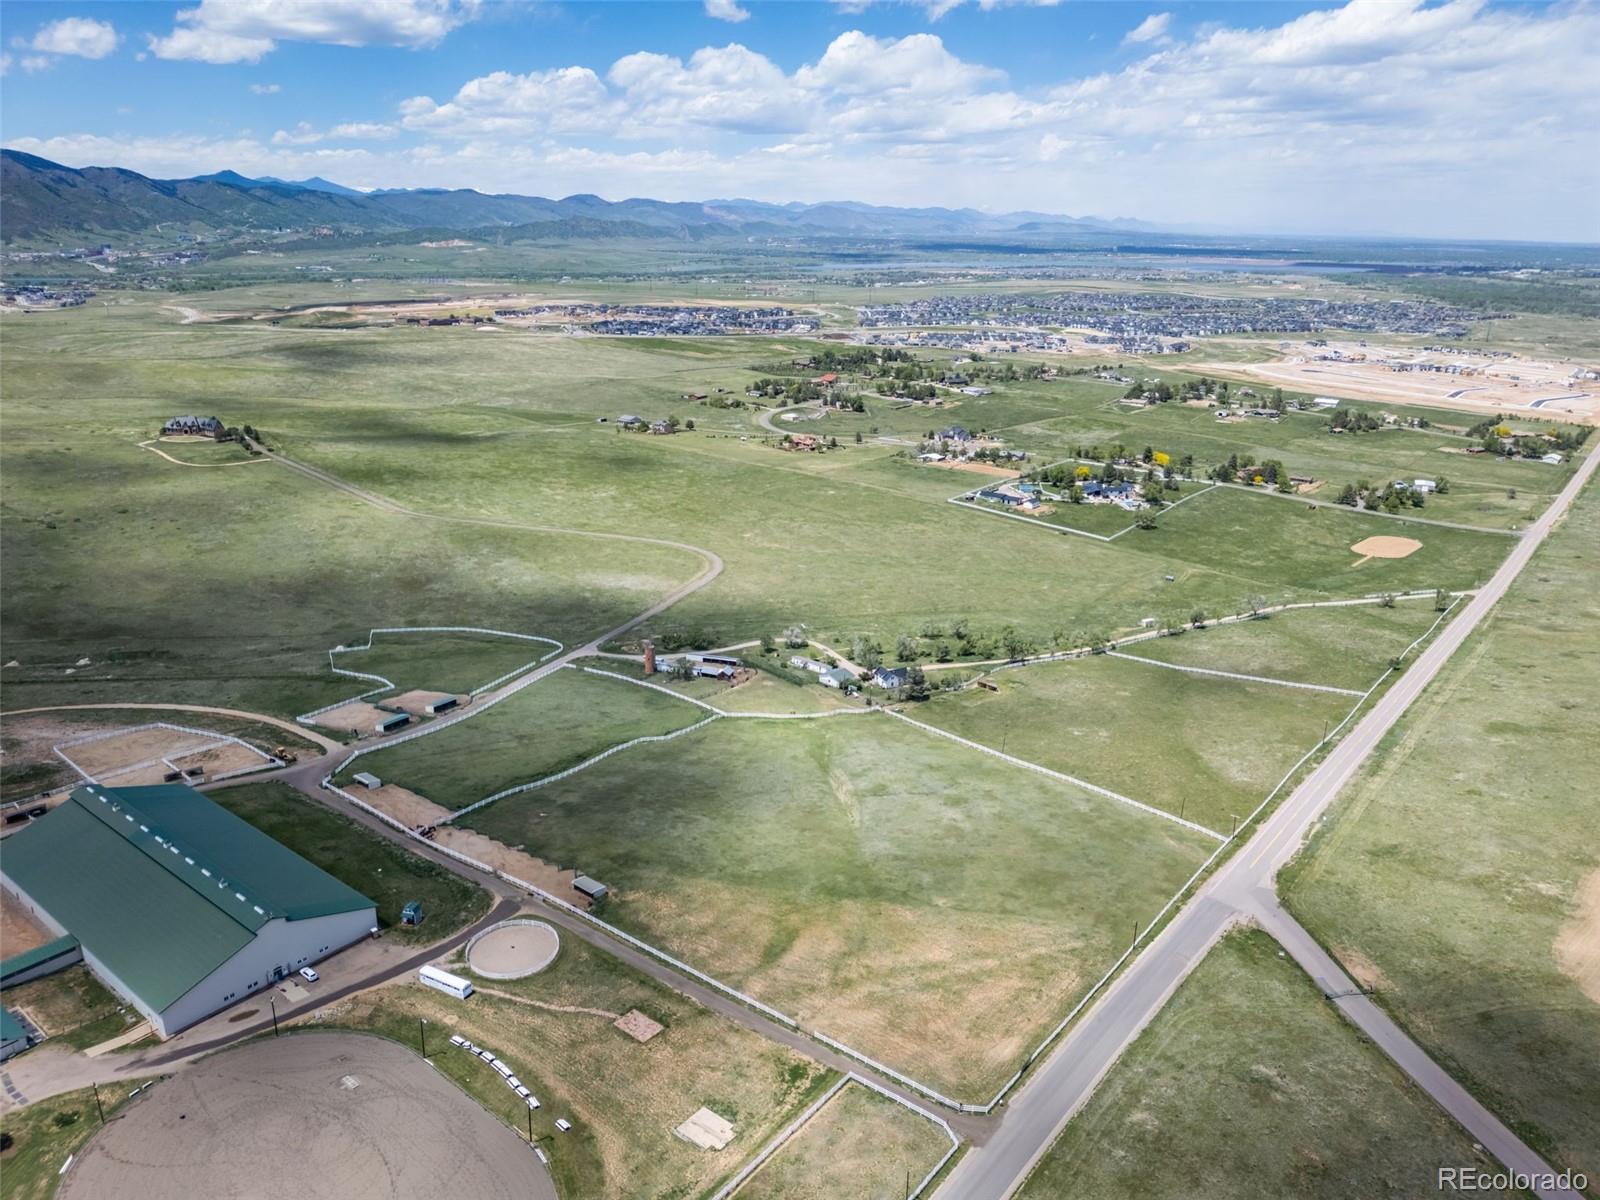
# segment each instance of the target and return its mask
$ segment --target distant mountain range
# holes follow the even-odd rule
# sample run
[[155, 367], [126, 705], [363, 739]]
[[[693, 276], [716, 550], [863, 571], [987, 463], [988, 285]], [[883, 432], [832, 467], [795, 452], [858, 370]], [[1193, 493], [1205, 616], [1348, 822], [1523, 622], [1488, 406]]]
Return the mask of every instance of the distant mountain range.
[[646, 199], [607, 201], [591, 194], [556, 199], [512, 194], [487, 194], [469, 189], [397, 189], [364, 193], [321, 178], [290, 181], [269, 177], [251, 178], [229, 170], [185, 179], [157, 180], [121, 168], [73, 168], [9, 149], [0, 151], [0, 235], [7, 244], [52, 246], [184, 233], [214, 236], [238, 236], [328, 228], [344, 234], [399, 234], [414, 230], [467, 231], [524, 230], [532, 236], [705, 238], [719, 236], [799, 236], [845, 238], [990, 238], [1154, 231], [1157, 227], [1137, 221], [1066, 217], [1032, 212], [993, 215], [970, 209], [880, 207], [852, 202], [774, 204], [736, 199], [673, 203]]

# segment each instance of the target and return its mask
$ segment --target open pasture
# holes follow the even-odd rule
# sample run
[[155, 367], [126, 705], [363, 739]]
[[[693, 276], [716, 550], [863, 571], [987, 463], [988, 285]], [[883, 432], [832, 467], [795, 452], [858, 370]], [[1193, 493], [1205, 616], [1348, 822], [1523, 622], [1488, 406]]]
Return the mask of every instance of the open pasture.
[[1438, 1062], [1454, 1067], [1559, 1170], [1564, 1166], [1600, 1179], [1600, 859], [1600, 796], [1595, 763], [1595, 713], [1600, 702], [1600, 597], [1596, 591], [1596, 546], [1600, 544], [1600, 491], [1592, 481], [1500, 602], [1390, 734], [1281, 878], [1287, 906]]
[[85, 397], [69, 415], [28, 386], [39, 366], [10, 350], [3, 490], [7, 506], [4, 566], [7, 639], [8, 706], [125, 700], [221, 703], [287, 717], [363, 690], [327, 671], [327, 648], [374, 624], [471, 624], [538, 633], [567, 642], [625, 619], [703, 568], [698, 555], [668, 547], [428, 520], [383, 512], [274, 463], [231, 471], [184, 470], [136, 447], [137, 430], [188, 403], [151, 399], [108, 401]]
[[370, 772], [420, 794], [446, 808], [458, 809], [503, 789], [556, 773], [608, 748], [641, 736], [666, 734], [707, 717], [705, 710], [654, 691], [572, 669], [562, 669], [525, 687], [492, 707], [450, 727], [356, 759], [339, 777], [344, 785], [356, 771]]
[[[1182, 451], [1147, 421], [1187, 420], [1212, 439], [1211, 416], [1171, 405], [1130, 414], [1111, 402], [1112, 385], [1085, 379], [1004, 384], [953, 409], [870, 414], [885, 432], [821, 455], [788, 454], [767, 445], [750, 409], [714, 409], [682, 399], [687, 391], [737, 394], [769, 364], [809, 352], [803, 339], [581, 339], [508, 331], [491, 337], [459, 329], [296, 330], [264, 323], [184, 324], [160, 305], [144, 299], [5, 325], [8, 384], [6, 597], [21, 698], [119, 699], [135, 686], [146, 698], [220, 699], [275, 713], [300, 713], [352, 693], [323, 668], [327, 648], [374, 624], [468, 624], [543, 634], [569, 642], [639, 610], [702, 567], [695, 554], [660, 546], [442, 522], [379, 511], [269, 463], [236, 470], [185, 470], [135, 446], [175, 411], [205, 410], [261, 428], [270, 446], [431, 515], [672, 538], [716, 551], [726, 563], [721, 577], [650, 623], [654, 629], [706, 629], [727, 641], [803, 622], [818, 630], [886, 636], [959, 619], [1048, 639], [1064, 620], [1114, 631], [1154, 612], [1225, 611], [1253, 592], [1312, 598], [1328, 589], [1389, 587], [1388, 575], [1428, 575], [1429, 553], [1346, 580], [1348, 538], [1319, 577], [1282, 549], [1301, 545], [1301, 513], [1275, 500], [1238, 534], [1264, 547], [1266, 562], [1208, 561], [1218, 539], [1173, 562], [1165, 532], [1132, 531], [1110, 546], [972, 514], [945, 502], [966, 476], [894, 459], [940, 420], [1024, 432], [1079, 414], [1107, 439]], [[1333, 453], [1423, 443], [1411, 432], [1332, 438], [1304, 417], [1302, 433]], [[622, 412], [696, 419], [697, 429], [666, 438], [615, 432]], [[79, 671], [71, 663], [106, 646], [126, 660]], [[1216, 498], [1208, 493], [1159, 519], [1178, 523]], [[1555, 486], [1562, 469], [1505, 463]], [[1196, 446], [1201, 462], [1227, 456], [1226, 441]], [[166, 547], [182, 547], [186, 569], [174, 573]], [[1466, 472], [1491, 470], [1456, 454]]]
[[1174, 636], [1143, 641], [1126, 648], [1129, 654], [1175, 664], [1365, 691], [1388, 667], [1390, 662], [1433, 625], [1440, 615], [1431, 599], [1399, 600], [1389, 609], [1377, 604], [1311, 608], [1272, 613], [1249, 621], [1212, 624]]
[[[343, 652], [335, 652], [331, 660], [336, 667], [390, 679], [399, 690], [424, 689], [453, 694], [465, 694], [556, 653], [560, 648], [547, 642], [477, 633], [394, 631], [373, 632], [370, 648], [364, 646], [366, 638], [352, 639]], [[360, 689], [362, 681], [351, 681]]]
[[1436, 1192], [1438, 1166], [1457, 1165], [1498, 1169], [1443, 1112], [1344, 1020], [1267, 934], [1240, 930], [1227, 935], [1208, 955], [1124, 1055], [1036, 1167], [1018, 1194], [1020, 1200], [1056, 1200], [1063, 1196], [1188, 1200], [1202, 1179], [1206, 1194], [1250, 1200], [1274, 1200], [1286, 1196], [1330, 1200], [1353, 1196], [1422, 1196]]
[[[1106, 655], [1000, 670], [991, 677], [998, 692], [976, 689], [937, 694], [914, 711], [916, 718], [969, 739], [1106, 788], [1226, 834], [1261, 802], [1293, 764], [1349, 712], [1357, 697], [1197, 675]], [[1135, 655], [1149, 642], [1129, 648]]]
[[[536, 975], [512, 981], [482, 982], [466, 1004], [413, 983], [373, 990], [306, 1019], [306, 1023], [372, 1030], [416, 1047], [419, 1017], [427, 1020], [429, 1057], [440, 1073], [466, 1090], [492, 1114], [518, 1132], [528, 1128], [529, 1110], [488, 1064], [447, 1042], [456, 1033], [502, 1058], [542, 1103], [531, 1115], [534, 1134], [551, 1158], [550, 1167], [562, 1200], [629, 1200], [643, 1196], [700, 1196], [739, 1166], [831, 1082], [831, 1074], [805, 1058], [699, 1006], [575, 937], [563, 936], [555, 962]], [[674, 1136], [673, 1129], [702, 1106], [735, 1123], [735, 1137], [724, 1151], [708, 1153]], [[663, 1031], [642, 1044], [615, 1025], [618, 1018], [637, 1010], [663, 1026]], [[570, 1134], [553, 1129], [558, 1116], [573, 1123]]]
[[721, 721], [672, 742], [631, 749], [545, 789], [495, 803], [462, 819], [469, 827], [563, 865], [573, 863], [612, 886], [604, 917], [769, 1004], [961, 1100], [985, 1100], [1126, 945], [1136, 922], [1147, 923], [1216, 845], [1211, 840], [1166, 820], [984, 756], [884, 715], [811, 721]]

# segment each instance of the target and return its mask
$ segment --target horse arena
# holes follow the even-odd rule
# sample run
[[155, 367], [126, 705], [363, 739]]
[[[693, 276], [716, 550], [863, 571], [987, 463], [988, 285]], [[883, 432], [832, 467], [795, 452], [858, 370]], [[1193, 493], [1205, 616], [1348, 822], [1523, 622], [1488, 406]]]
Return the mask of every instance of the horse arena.
[[554, 927], [545, 922], [527, 919], [512, 919], [501, 923], [475, 936], [466, 947], [467, 964], [473, 973], [487, 979], [510, 980], [533, 975], [546, 968], [554, 959], [559, 949], [559, 937]]
[[98, 1132], [66, 1170], [58, 1195], [63, 1200], [136, 1196], [144, 1200], [239, 1200], [271, 1194], [314, 1200], [387, 1200], [392, 1197], [461, 1196], [481, 1200], [556, 1200], [554, 1185], [523, 1139], [406, 1047], [369, 1035], [318, 1032], [256, 1041], [199, 1062], [153, 1087]]

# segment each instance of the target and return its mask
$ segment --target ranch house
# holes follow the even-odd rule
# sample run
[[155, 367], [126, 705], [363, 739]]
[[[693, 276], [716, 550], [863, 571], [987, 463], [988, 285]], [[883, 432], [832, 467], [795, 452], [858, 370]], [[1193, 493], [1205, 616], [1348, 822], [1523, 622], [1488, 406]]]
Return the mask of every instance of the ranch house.
[[216, 440], [222, 440], [225, 436], [225, 428], [219, 417], [179, 416], [170, 419], [163, 425], [162, 436], [177, 435], [210, 437]]

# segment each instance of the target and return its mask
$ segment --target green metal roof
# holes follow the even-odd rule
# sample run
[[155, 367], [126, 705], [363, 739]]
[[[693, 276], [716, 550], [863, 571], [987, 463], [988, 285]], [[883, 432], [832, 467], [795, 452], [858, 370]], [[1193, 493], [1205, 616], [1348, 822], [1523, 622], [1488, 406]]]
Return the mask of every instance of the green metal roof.
[[0, 1009], [0, 1041], [8, 1042], [26, 1037], [26, 1031], [22, 1024], [9, 1009]]
[[115, 789], [96, 786], [80, 788], [65, 802], [8, 840], [4, 872], [150, 1008], [162, 1011], [253, 939], [255, 932], [276, 916], [294, 920], [374, 907], [367, 899], [194, 790], [181, 785]]
[[66, 935], [0, 961], [0, 984], [14, 975], [52, 958], [78, 945], [78, 940], [70, 935]]

